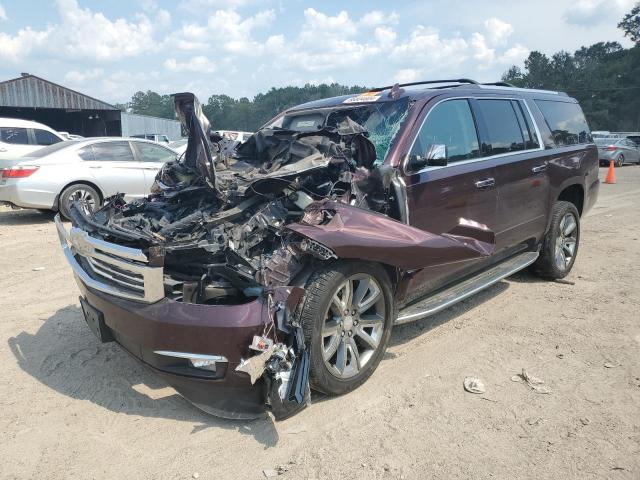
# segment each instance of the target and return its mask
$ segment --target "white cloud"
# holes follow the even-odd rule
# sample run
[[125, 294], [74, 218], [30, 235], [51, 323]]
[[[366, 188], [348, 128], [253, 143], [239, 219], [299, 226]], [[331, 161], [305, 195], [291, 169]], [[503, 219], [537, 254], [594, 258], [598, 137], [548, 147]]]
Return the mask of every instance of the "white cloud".
[[186, 71], [202, 73], [211, 73], [217, 70], [217, 66], [206, 57], [204, 56], [197, 56], [185, 62], [179, 62], [174, 58], [167, 59], [164, 63], [166, 69], [173, 72], [181, 72]]
[[277, 46], [281, 35], [276, 35], [268, 39], [266, 43], [259, 42], [253, 38], [252, 33], [254, 29], [270, 25], [275, 19], [275, 12], [271, 10], [261, 11], [252, 16], [243, 17], [234, 10], [217, 10], [207, 18], [206, 24], [196, 23], [186, 23], [182, 25], [181, 29], [168, 37], [164, 44], [167, 49], [176, 46], [182, 50], [206, 50], [212, 45], [231, 53], [243, 55], [257, 55], [263, 53], [271, 47]]
[[392, 45], [395, 41], [397, 36], [396, 32], [392, 29], [388, 27], [377, 27], [374, 31], [374, 35], [378, 43], [382, 46], [388, 46]]
[[138, 55], [156, 48], [153, 37], [154, 27], [148, 17], [139, 14], [137, 22], [131, 22], [121, 18], [112, 21], [103, 14], [80, 8], [76, 0], [57, 0], [57, 8], [61, 19], [60, 23], [51, 25], [47, 29], [40, 31], [33, 30], [29, 27], [21, 30], [13, 36], [0, 32], [0, 43], [3, 47], [0, 51], [0, 57], [15, 60], [19, 57], [26, 58], [34, 49], [51, 57], [100, 60], [114, 60]]
[[492, 45], [501, 45], [506, 43], [508, 37], [512, 34], [514, 30], [512, 25], [499, 19], [494, 17], [487, 20], [483, 23], [487, 32], [487, 36], [489, 40]]
[[409, 83], [417, 81], [421, 79], [423, 74], [421, 69], [407, 68], [406, 69], [402, 69], [397, 72], [393, 77], [395, 82], [400, 83]]
[[364, 27], [374, 27], [382, 25], [386, 25], [390, 24], [394, 25], [398, 23], [399, 19], [399, 15], [396, 12], [388, 13], [377, 10], [366, 13], [358, 23]]
[[579, 0], [566, 10], [563, 16], [564, 20], [568, 23], [580, 26], [588, 27], [613, 21], [617, 23], [622, 15], [633, 7], [635, 0]]
[[0, 6], [0, 20], [8, 20], [8, 18], [6, 14], [6, 12], [1, 3]]
[[93, 80], [100, 77], [104, 74], [104, 70], [101, 68], [94, 68], [84, 71], [80, 71], [74, 70], [68, 71], [65, 75], [65, 80], [74, 84], [80, 84], [84, 83], [88, 80]]

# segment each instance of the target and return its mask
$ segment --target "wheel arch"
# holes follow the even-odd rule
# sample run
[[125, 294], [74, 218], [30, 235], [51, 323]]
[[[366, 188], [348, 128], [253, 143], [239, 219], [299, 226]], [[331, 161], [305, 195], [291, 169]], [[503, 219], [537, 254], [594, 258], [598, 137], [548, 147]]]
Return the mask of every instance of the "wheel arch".
[[54, 204], [56, 212], [59, 210], [59, 204], [60, 198], [63, 192], [68, 188], [74, 185], [87, 185], [95, 189], [98, 194], [100, 198], [99, 197], [101, 204], [104, 199], [104, 194], [100, 188], [97, 184], [91, 181], [85, 180], [75, 180], [68, 183], [61, 188], [60, 191], [56, 197]]
[[585, 191], [583, 185], [578, 183], [574, 183], [565, 187], [559, 194], [556, 201], [566, 201], [574, 204], [581, 218], [583, 212], [585, 195]]

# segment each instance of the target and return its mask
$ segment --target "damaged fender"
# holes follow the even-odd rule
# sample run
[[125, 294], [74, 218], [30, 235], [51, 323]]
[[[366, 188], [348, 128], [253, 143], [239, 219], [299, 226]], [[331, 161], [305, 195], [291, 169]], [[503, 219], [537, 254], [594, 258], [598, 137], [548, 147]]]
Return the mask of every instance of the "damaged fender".
[[[305, 216], [301, 222], [288, 225], [287, 228], [319, 243], [333, 251], [338, 258], [348, 258], [373, 261], [390, 265], [403, 270], [421, 269], [457, 261], [479, 258], [491, 255], [495, 247], [495, 234], [484, 225], [464, 219], [450, 233], [436, 234], [407, 225], [380, 214], [341, 203], [328, 201], [314, 203], [307, 207]], [[323, 223], [327, 213], [330, 220]]]

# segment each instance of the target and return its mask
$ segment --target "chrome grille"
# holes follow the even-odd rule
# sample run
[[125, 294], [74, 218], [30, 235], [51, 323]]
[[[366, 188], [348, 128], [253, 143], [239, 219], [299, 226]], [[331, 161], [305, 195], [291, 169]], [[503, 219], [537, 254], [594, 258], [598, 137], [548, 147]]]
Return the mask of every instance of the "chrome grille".
[[142, 250], [125, 247], [98, 239], [90, 236], [83, 230], [73, 227], [67, 232], [57, 214], [55, 220], [63, 250], [67, 259], [79, 280], [89, 287], [115, 296], [150, 303], [156, 302], [164, 297], [163, 268], [149, 266], [147, 257]]

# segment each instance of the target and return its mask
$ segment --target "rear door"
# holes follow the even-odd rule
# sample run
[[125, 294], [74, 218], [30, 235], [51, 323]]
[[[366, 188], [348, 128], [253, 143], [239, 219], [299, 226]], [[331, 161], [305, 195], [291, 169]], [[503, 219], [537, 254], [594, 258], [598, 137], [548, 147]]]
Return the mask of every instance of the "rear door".
[[[497, 206], [497, 186], [493, 161], [482, 159], [476, 123], [468, 99], [464, 98], [453, 98], [436, 102], [432, 107], [427, 106], [421, 125], [415, 133], [415, 138], [407, 162], [404, 167], [409, 223], [417, 228], [437, 234], [447, 233], [459, 224], [461, 218], [487, 225], [490, 229], [494, 230]], [[481, 259], [464, 261], [444, 260], [441, 265], [415, 272], [410, 284], [407, 297], [408, 301], [421, 296], [431, 290], [479, 267]], [[419, 157], [424, 157], [431, 145], [447, 145], [448, 162], [446, 166], [421, 166], [415, 161]]]
[[538, 240], [546, 229], [549, 197], [548, 160], [541, 146], [540, 137], [525, 102], [519, 99], [499, 98], [478, 98], [473, 102], [474, 110], [481, 126], [480, 132], [486, 155], [496, 159], [496, 179], [498, 186], [498, 209], [495, 221], [496, 245], [497, 253], [508, 249], [521, 250], [524, 242]]
[[140, 142], [134, 141], [132, 142], [137, 158], [141, 163], [144, 174], [145, 182], [145, 192], [149, 193], [152, 185], [158, 172], [166, 162], [172, 161], [177, 159], [177, 154], [172, 150], [163, 146], [147, 142]]
[[96, 182], [106, 197], [119, 193], [124, 193], [127, 199], [139, 198], [145, 195], [145, 180], [142, 162], [136, 160], [129, 141], [110, 141], [95, 143], [83, 148], [79, 153], [88, 166]]

